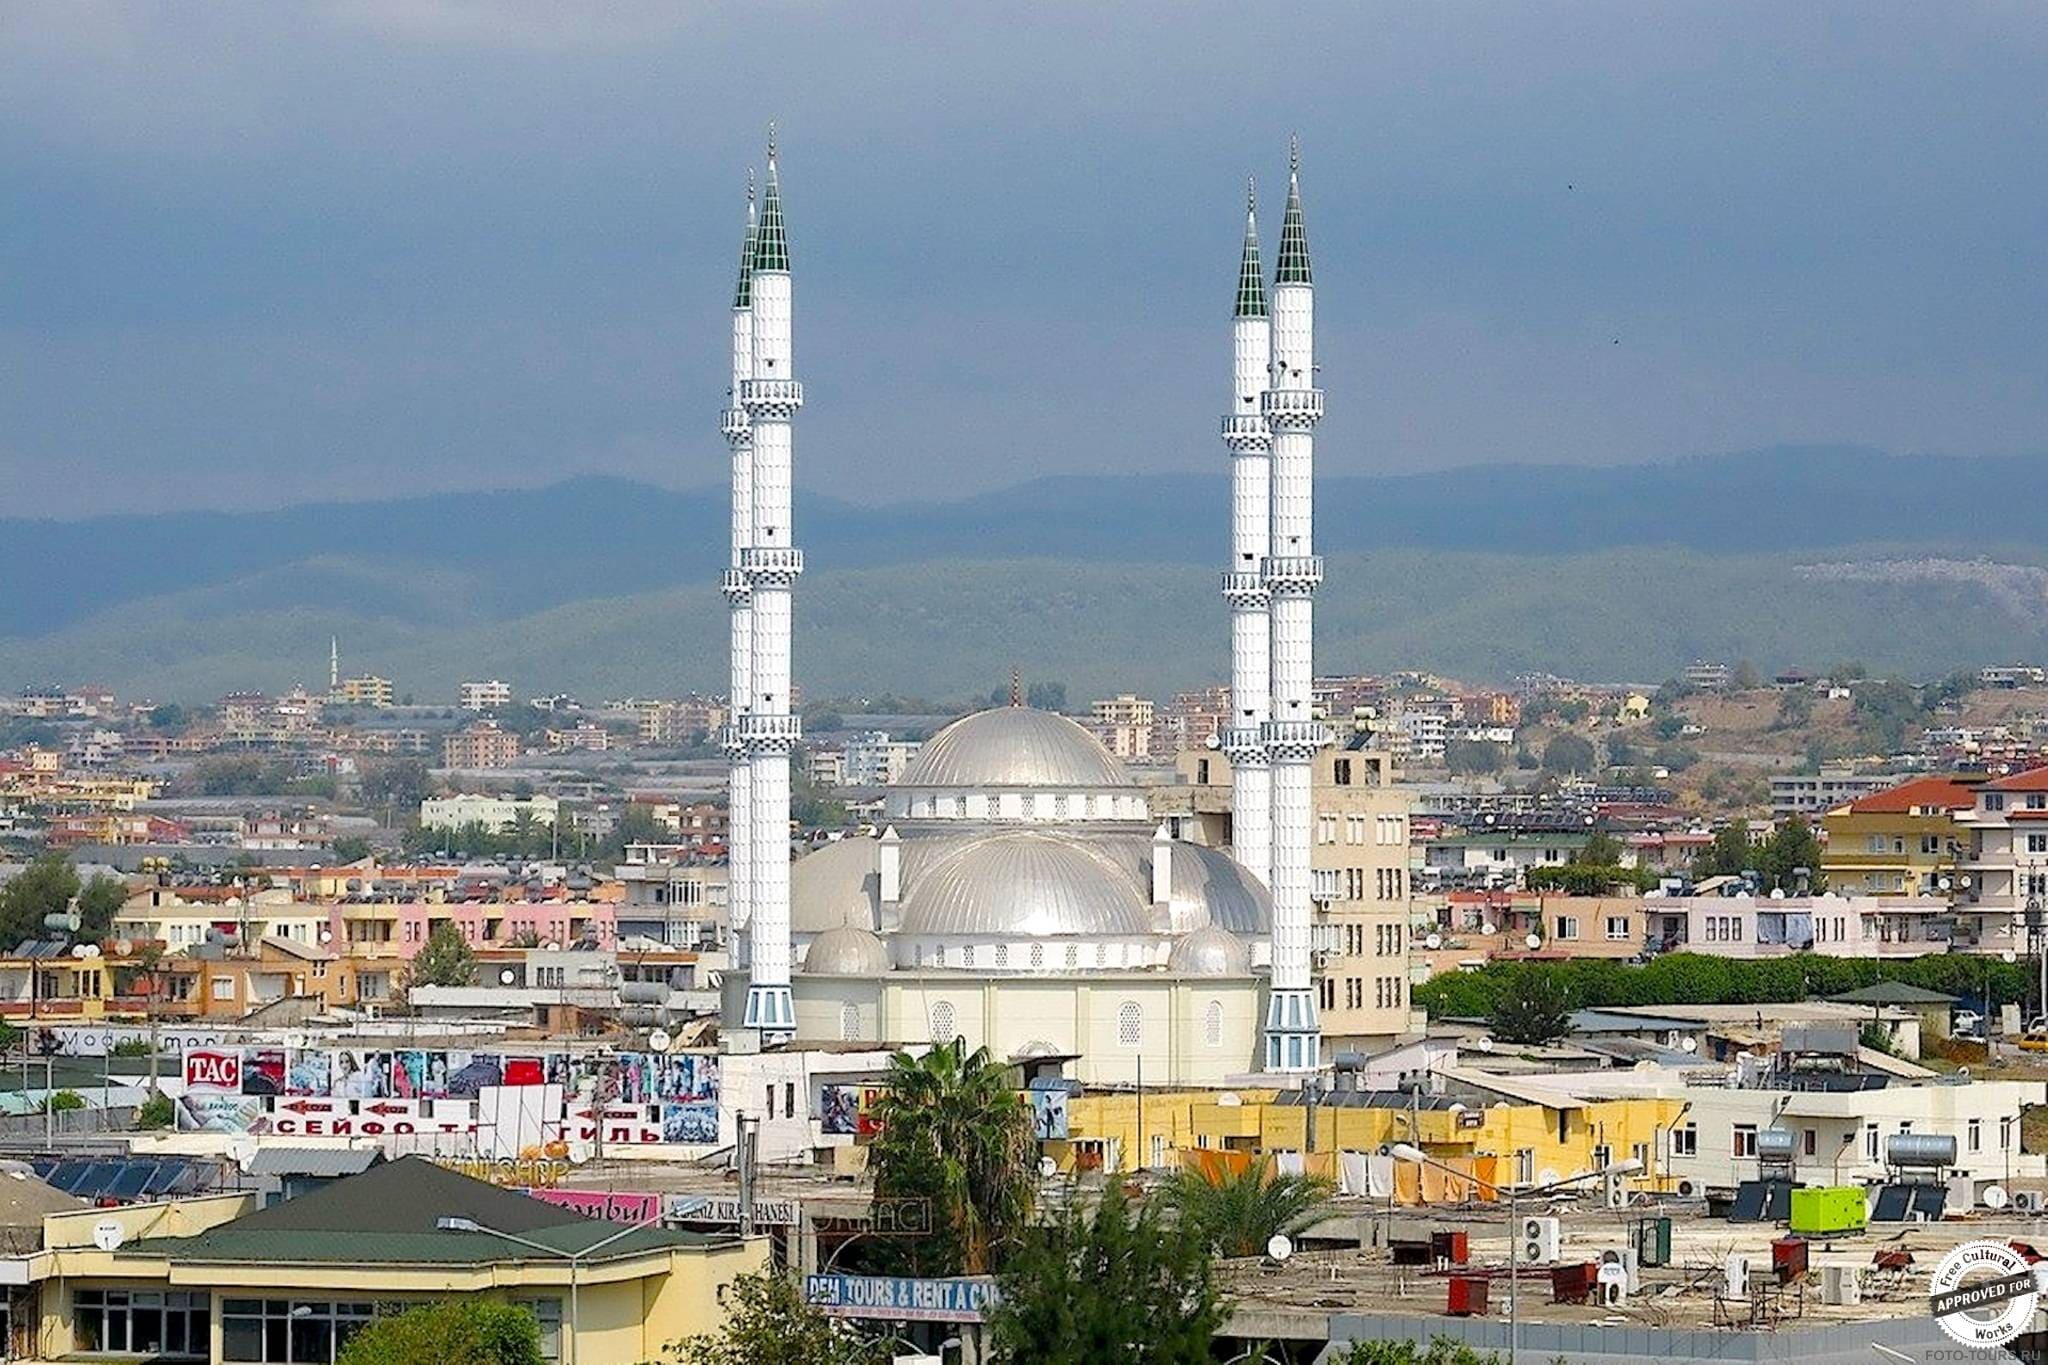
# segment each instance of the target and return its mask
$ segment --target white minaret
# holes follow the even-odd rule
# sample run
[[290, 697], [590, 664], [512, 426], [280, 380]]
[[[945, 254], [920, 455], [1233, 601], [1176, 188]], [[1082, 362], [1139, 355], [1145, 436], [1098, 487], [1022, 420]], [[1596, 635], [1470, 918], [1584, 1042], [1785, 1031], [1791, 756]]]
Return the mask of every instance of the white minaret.
[[793, 378], [791, 272], [781, 203], [775, 134], [771, 125], [765, 186], [750, 272], [751, 373], [740, 385], [740, 405], [745, 411], [753, 446], [750, 538], [739, 557], [751, 601], [749, 703], [737, 726], [750, 761], [749, 941], [750, 972], [743, 1027], [759, 1030], [763, 1043], [787, 1040], [795, 1028], [790, 984], [790, 756], [801, 730], [791, 707], [791, 591], [803, 565], [792, 535], [792, 419], [802, 403], [802, 386]]
[[747, 195], [747, 220], [732, 311], [732, 369], [728, 405], [721, 416], [721, 429], [728, 442], [731, 462], [731, 557], [722, 585], [730, 607], [729, 680], [729, 722], [722, 735], [722, 745], [730, 761], [728, 785], [728, 896], [730, 928], [736, 932], [749, 924], [751, 861], [751, 765], [738, 723], [751, 698], [751, 597], [747, 578], [741, 567], [742, 551], [751, 543], [753, 446], [746, 411], [740, 406], [743, 386], [752, 374], [751, 275], [756, 232], [753, 183], [750, 171]]
[[1271, 372], [1260, 406], [1271, 433], [1272, 491], [1271, 540], [1262, 575], [1271, 600], [1271, 715], [1261, 728], [1272, 769], [1272, 854], [1273, 932], [1271, 988], [1266, 1028], [1268, 1069], [1283, 1071], [1309, 1070], [1319, 1066], [1320, 1032], [1310, 978], [1312, 791], [1312, 766], [1316, 751], [1329, 742], [1329, 733], [1312, 715], [1313, 595], [1324, 570], [1313, 550], [1313, 431], [1323, 412], [1323, 393], [1317, 388], [1313, 349], [1313, 288], [1299, 193], [1298, 146], [1291, 149], [1289, 189], [1277, 262], [1271, 312]]
[[1271, 350], [1269, 312], [1256, 225], [1254, 194], [1248, 185], [1245, 227], [1232, 327], [1232, 398], [1221, 424], [1223, 441], [1231, 456], [1230, 562], [1223, 576], [1222, 592], [1231, 610], [1231, 718], [1218, 739], [1232, 766], [1232, 848], [1237, 860], [1270, 886], [1272, 841], [1271, 772], [1260, 727], [1270, 718], [1271, 653], [1269, 597], [1262, 570], [1270, 548], [1270, 436], [1260, 399], [1268, 383]]

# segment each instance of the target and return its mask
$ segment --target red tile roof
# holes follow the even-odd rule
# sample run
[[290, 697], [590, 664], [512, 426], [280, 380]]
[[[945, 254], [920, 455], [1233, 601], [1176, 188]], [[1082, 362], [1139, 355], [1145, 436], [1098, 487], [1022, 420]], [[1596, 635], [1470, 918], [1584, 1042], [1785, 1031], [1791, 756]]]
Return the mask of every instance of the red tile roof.
[[1974, 788], [1946, 776], [1929, 776], [1908, 781], [1898, 786], [1863, 797], [1848, 804], [1847, 811], [1858, 814], [1904, 814], [1916, 808], [1940, 807], [1952, 810], [1967, 809], [1974, 805]]
[[2048, 791], [2048, 766], [2030, 769], [1989, 783], [1989, 789], [2001, 791]]

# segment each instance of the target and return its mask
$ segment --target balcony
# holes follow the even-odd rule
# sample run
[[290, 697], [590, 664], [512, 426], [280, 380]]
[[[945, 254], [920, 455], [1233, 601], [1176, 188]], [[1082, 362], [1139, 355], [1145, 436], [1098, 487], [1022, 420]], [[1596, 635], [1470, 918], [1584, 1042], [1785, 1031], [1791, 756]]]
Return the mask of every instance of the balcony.
[[754, 379], [741, 382], [739, 395], [741, 405], [752, 416], [758, 415], [787, 416], [802, 405], [804, 398], [801, 382], [790, 379]]
[[801, 739], [801, 722], [799, 717], [792, 715], [773, 715], [749, 713], [740, 717], [737, 722], [738, 735], [743, 743], [761, 741], [793, 743]]
[[1261, 410], [1263, 415], [1276, 430], [1292, 426], [1305, 426], [1321, 419], [1324, 413], [1324, 394], [1321, 389], [1268, 390], [1261, 395]]
[[740, 550], [740, 571], [750, 577], [769, 575], [783, 575], [794, 576], [802, 573], [804, 565], [802, 550], [792, 547], [774, 547], [752, 546]]
[[1268, 592], [1302, 592], [1310, 590], [1322, 582], [1324, 575], [1323, 561], [1319, 555], [1301, 556], [1270, 556], [1263, 561], [1261, 575]]

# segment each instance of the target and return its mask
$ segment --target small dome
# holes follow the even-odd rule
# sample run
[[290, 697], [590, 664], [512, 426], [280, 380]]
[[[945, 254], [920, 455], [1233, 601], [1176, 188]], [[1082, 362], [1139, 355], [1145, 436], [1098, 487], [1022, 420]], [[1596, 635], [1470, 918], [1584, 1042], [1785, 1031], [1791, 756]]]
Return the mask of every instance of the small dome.
[[1194, 976], [1237, 977], [1250, 975], [1251, 957], [1249, 947], [1233, 933], [1211, 924], [1177, 939], [1169, 955], [1168, 970], [1173, 973]]
[[902, 933], [939, 936], [987, 934], [1026, 937], [1060, 935], [1133, 936], [1150, 934], [1150, 906], [1139, 897], [1135, 873], [1120, 866], [1109, 851], [1088, 841], [1049, 831], [1013, 830], [953, 841], [912, 880], [902, 908]]
[[813, 940], [803, 961], [802, 970], [805, 975], [822, 975], [867, 977], [883, 975], [893, 969], [889, 949], [873, 931], [850, 925], [845, 925], [825, 932]]
[[1135, 785], [1127, 769], [1101, 743], [1075, 722], [1057, 714], [1024, 707], [1001, 707], [972, 714], [950, 723], [924, 744], [897, 784], [901, 787], [948, 787], [981, 789], [1011, 787], [1126, 788]]

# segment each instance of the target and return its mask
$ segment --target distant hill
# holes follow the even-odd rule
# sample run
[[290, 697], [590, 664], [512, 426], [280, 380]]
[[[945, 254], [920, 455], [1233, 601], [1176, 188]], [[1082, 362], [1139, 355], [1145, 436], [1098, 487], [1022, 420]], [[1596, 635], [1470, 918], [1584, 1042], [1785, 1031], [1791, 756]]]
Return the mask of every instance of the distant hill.
[[[2048, 460], [1893, 457], [1865, 451], [1804, 448], [1618, 469], [1486, 467], [1430, 476], [1322, 481], [1317, 535], [1332, 564], [1318, 610], [1322, 669], [1425, 667], [1486, 678], [1532, 669], [1654, 682], [1696, 656], [1817, 664], [1858, 656], [1879, 668], [1923, 674], [1995, 659], [2048, 656], [2048, 619], [2035, 574], [2007, 577], [1973, 559], [2039, 563], [2038, 545], [1984, 542], [1984, 489], [2017, 507], [2048, 502]], [[10, 590], [0, 597], [0, 687], [88, 678], [163, 698], [208, 699], [233, 684], [276, 687], [324, 678], [328, 635], [342, 636], [346, 665], [387, 673], [425, 701], [480, 673], [595, 695], [718, 687], [723, 679], [724, 609], [711, 585], [726, 556], [724, 491], [676, 492], [587, 478], [545, 489], [224, 514], [0, 522]], [[1222, 478], [1051, 478], [961, 502], [863, 507], [813, 497], [799, 505], [799, 537], [811, 566], [798, 599], [798, 674], [815, 695], [869, 688], [952, 695], [998, 686], [1011, 662], [1087, 694], [1114, 686], [1154, 691], [1222, 676], [1224, 618], [1214, 587], [1227, 497]]]

